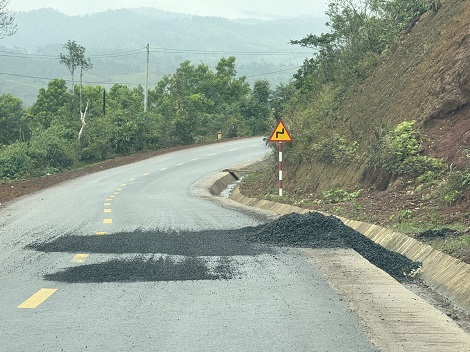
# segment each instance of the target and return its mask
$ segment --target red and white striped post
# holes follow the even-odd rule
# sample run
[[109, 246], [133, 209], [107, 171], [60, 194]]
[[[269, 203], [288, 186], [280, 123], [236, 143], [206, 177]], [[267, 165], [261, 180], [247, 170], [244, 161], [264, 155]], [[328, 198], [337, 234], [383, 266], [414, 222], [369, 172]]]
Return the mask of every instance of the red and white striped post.
[[282, 146], [283, 144], [281, 140], [279, 143], [279, 196], [281, 196], [283, 195], [282, 188], [283, 170], [283, 165]]
[[282, 150], [283, 142], [292, 142], [292, 138], [289, 132], [281, 120], [280, 120], [268, 140], [270, 142], [279, 142], [279, 196], [283, 196], [283, 188], [282, 184], [283, 180], [283, 159]]

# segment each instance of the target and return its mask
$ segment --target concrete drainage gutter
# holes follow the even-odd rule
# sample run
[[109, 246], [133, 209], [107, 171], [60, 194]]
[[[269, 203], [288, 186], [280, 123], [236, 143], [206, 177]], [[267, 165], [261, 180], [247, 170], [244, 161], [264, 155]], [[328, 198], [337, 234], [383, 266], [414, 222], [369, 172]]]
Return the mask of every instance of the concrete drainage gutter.
[[[437, 250], [404, 234], [398, 233], [380, 226], [339, 217], [343, 223], [366, 236], [381, 246], [404, 255], [412, 260], [422, 262], [422, 270], [421, 277], [432, 289], [446, 297], [463, 310], [470, 312], [470, 265]], [[239, 188], [235, 187], [228, 198], [244, 205], [270, 211], [280, 215], [288, 214], [293, 212], [300, 213], [306, 213], [311, 211], [294, 206], [263, 200], [246, 197], [240, 193]], [[243, 175], [243, 171], [225, 170], [210, 188], [210, 194], [218, 195]]]

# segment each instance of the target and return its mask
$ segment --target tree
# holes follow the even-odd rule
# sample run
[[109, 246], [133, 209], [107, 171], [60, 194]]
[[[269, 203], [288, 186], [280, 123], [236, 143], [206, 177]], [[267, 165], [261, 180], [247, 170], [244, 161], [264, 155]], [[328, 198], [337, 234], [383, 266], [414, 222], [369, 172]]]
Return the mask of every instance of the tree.
[[24, 132], [24, 128], [22, 118], [23, 112], [22, 101], [19, 99], [8, 93], [0, 96], [0, 145], [6, 145], [11, 144], [16, 141], [22, 139], [22, 135]]
[[67, 90], [66, 81], [61, 79], [54, 79], [48, 83], [47, 89], [43, 88], [40, 88], [37, 100], [30, 110], [31, 116], [32, 119], [46, 129], [50, 127], [55, 120], [60, 120], [66, 112], [67, 101], [68, 103], [71, 97]]
[[277, 87], [273, 93], [273, 97], [271, 103], [271, 107], [273, 110], [274, 116], [276, 120], [280, 120], [284, 111], [290, 100], [294, 96], [295, 88], [294, 84], [291, 83], [287, 84], [281, 84]]
[[236, 79], [237, 72], [235, 66], [235, 57], [231, 56], [229, 57], [220, 59], [216, 66], [216, 71], [214, 83], [215, 88], [220, 92], [220, 97], [221, 101], [217, 103], [231, 104], [239, 101], [249, 93], [250, 89], [245, 76]]
[[[78, 44], [74, 41], [68, 41], [63, 47], [68, 51], [67, 55], [60, 53], [60, 63], [66, 65], [70, 72], [72, 77], [72, 93], [74, 90], [74, 74], [76, 69], [80, 67], [80, 85], [79, 89], [80, 103], [80, 117], [82, 125], [78, 135], [78, 139], [80, 140], [83, 132], [86, 125], [86, 115], [89, 105], [88, 101], [85, 110], [83, 110], [82, 99], [82, 79], [84, 72], [92, 68], [93, 66], [90, 59], [85, 57], [85, 48]], [[72, 110], [73, 108], [73, 96], [72, 98]]]
[[246, 104], [244, 111], [248, 124], [250, 127], [253, 134], [263, 134], [267, 132], [269, 125], [268, 121], [271, 113], [271, 109], [270, 105], [272, 94], [269, 82], [265, 80], [256, 81], [251, 95]]
[[17, 28], [15, 23], [14, 22], [14, 15], [11, 11], [6, 8], [9, 4], [10, 0], [0, 0], [0, 39], [9, 36], [13, 35], [16, 31]]

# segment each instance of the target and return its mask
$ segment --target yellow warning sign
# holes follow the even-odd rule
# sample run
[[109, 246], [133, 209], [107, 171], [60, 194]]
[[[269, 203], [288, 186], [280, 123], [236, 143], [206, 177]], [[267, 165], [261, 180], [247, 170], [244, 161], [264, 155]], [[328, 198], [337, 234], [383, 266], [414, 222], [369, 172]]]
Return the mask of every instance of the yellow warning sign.
[[292, 138], [289, 132], [283, 123], [281, 119], [277, 125], [273, 132], [268, 140], [268, 141], [273, 142], [292, 142]]

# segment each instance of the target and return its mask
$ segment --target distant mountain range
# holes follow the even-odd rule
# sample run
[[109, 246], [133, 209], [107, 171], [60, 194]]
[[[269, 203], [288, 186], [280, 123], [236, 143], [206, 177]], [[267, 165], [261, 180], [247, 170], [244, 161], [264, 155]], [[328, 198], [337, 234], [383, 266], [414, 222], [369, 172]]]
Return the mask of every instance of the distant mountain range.
[[90, 57], [94, 66], [84, 77], [87, 84], [107, 86], [117, 83], [125, 83], [131, 85], [144, 84], [146, 56], [145, 45], [150, 45], [150, 88], [164, 75], [172, 74], [182, 61], [189, 60], [196, 65], [203, 63], [212, 68], [222, 57], [235, 56], [239, 75], [245, 75], [251, 83], [260, 78], [270, 81], [273, 87], [289, 80], [306, 57], [312, 57], [313, 51], [289, 44], [290, 40], [302, 38], [311, 33], [318, 34], [325, 31], [326, 17], [305, 17], [277, 20], [232, 20], [214, 17], [202, 17], [179, 14], [148, 8], [109, 11], [85, 16], [68, 16], [51, 9], [16, 13], [17, 34], [0, 40], [0, 94], [9, 92], [21, 98], [27, 106], [36, 100], [38, 89], [47, 85], [47, 81], [54, 78], [70, 79], [66, 67], [59, 64], [58, 54], [66, 52], [63, 46], [68, 40], [74, 40], [86, 49], [86, 56]]

